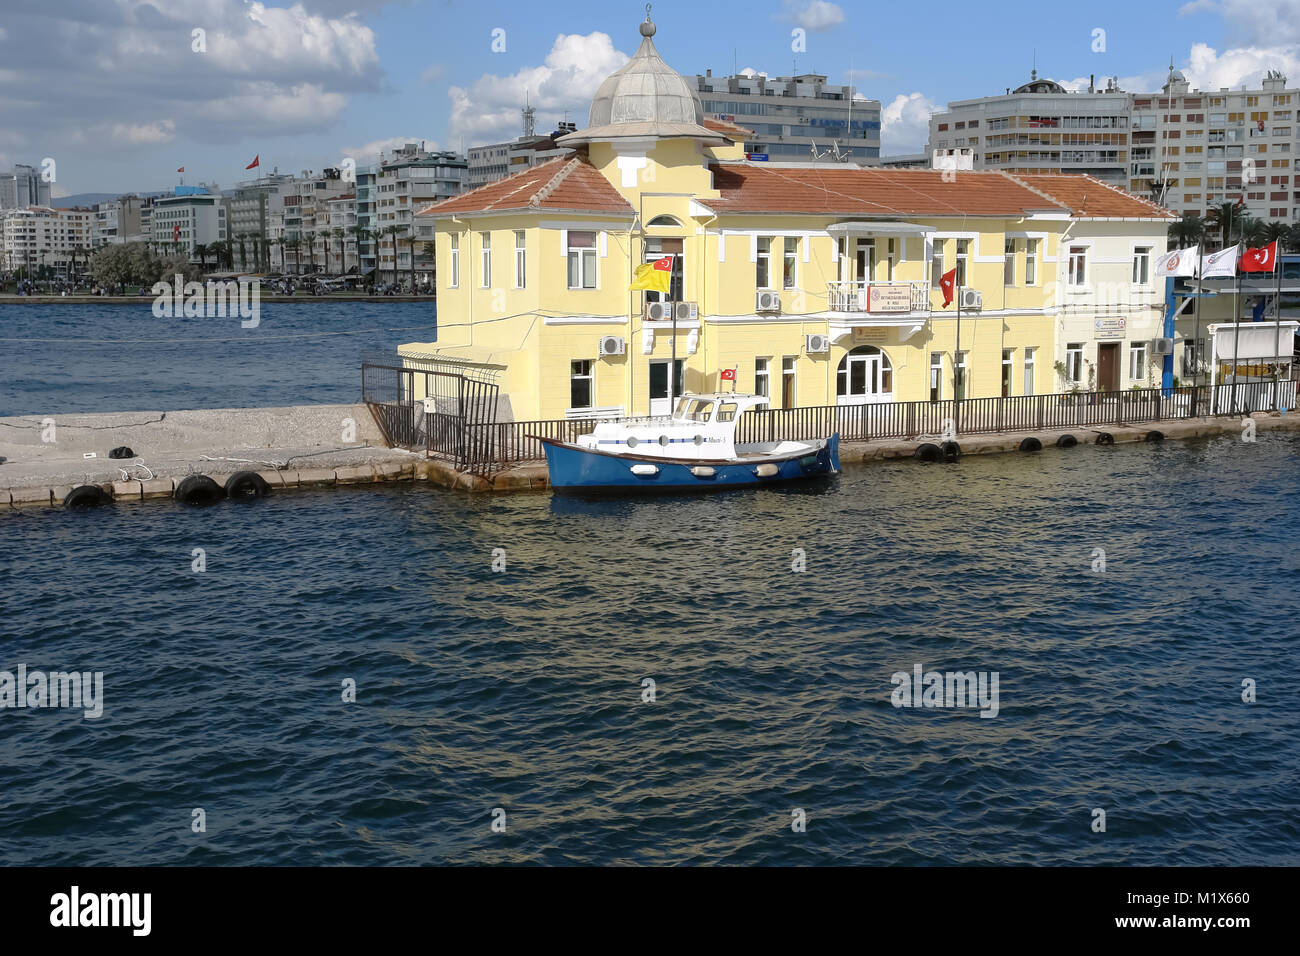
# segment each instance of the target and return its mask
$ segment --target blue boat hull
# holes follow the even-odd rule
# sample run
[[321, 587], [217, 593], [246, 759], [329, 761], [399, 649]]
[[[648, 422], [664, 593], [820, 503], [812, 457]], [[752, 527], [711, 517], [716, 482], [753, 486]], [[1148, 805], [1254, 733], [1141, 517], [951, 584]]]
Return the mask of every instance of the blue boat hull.
[[[619, 455], [587, 449], [549, 439], [542, 439], [546, 454], [551, 485], [554, 489], [679, 491], [764, 485], [833, 474], [839, 471], [838, 446], [839, 435], [830, 437], [818, 451], [790, 457], [771, 457], [738, 462], [698, 461]], [[653, 475], [639, 475], [632, 472], [632, 465], [654, 464], [658, 470]], [[769, 463], [777, 467], [773, 475], [761, 477], [757, 473], [757, 464]], [[697, 476], [690, 469], [701, 464], [714, 470], [712, 476]]]

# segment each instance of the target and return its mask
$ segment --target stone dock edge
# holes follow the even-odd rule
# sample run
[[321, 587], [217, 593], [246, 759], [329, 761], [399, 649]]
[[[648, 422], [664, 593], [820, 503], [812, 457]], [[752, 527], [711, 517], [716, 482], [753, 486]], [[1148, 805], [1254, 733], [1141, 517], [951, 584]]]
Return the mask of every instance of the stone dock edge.
[[[531, 462], [487, 476], [460, 472], [445, 462], [432, 459], [401, 463], [381, 463], [332, 468], [257, 471], [270, 487], [273, 494], [287, 491], [420, 480], [441, 488], [478, 493], [513, 493], [545, 490], [549, 485], [544, 462]], [[1020, 445], [1027, 438], [1038, 438], [1044, 452], [1054, 451], [1058, 437], [1072, 434], [1080, 446], [1095, 445], [1099, 434], [1110, 433], [1115, 443], [1144, 442], [1157, 438], [1175, 440], [1243, 434], [1242, 418], [1225, 417], [1107, 427], [1031, 430], [1003, 433], [959, 436], [958, 443], [962, 456], [1021, 452]], [[925, 436], [914, 439], [840, 443], [841, 464], [855, 465], [870, 462], [913, 458], [920, 445], [939, 442], [935, 437]], [[183, 476], [94, 483], [117, 503], [171, 498]], [[75, 485], [59, 484], [0, 489], [0, 506], [42, 508], [59, 507]], [[1300, 411], [1285, 414], [1257, 413], [1251, 416], [1258, 431], [1300, 430]]]

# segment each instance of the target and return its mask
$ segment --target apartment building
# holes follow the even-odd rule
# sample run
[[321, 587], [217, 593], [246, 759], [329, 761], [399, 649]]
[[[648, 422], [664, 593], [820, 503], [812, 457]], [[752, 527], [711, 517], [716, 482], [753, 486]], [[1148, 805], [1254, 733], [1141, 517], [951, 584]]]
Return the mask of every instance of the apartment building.
[[854, 86], [830, 84], [826, 75], [815, 74], [772, 77], [742, 74], [715, 77], [710, 70], [692, 80], [704, 112], [734, 122], [753, 132], [744, 142], [744, 149], [751, 159], [782, 161], [811, 159], [814, 144], [820, 154], [838, 148], [849, 161], [872, 165], [880, 157], [881, 101], [858, 96]]
[[35, 207], [49, 207], [51, 203], [51, 184], [42, 177], [40, 170], [28, 165], [16, 164], [8, 173], [0, 173], [0, 210]]
[[167, 254], [178, 253], [193, 257], [196, 245], [208, 245], [229, 238], [227, 205], [224, 196], [208, 192], [203, 186], [177, 186], [173, 194], [156, 197], [152, 217], [153, 243]]
[[81, 207], [56, 209], [45, 206], [30, 206], [20, 209], [7, 209], [0, 212], [1, 231], [0, 260], [5, 271], [25, 270], [37, 275], [43, 266], [57, 273], [67, 274], [73, 269], [75, 260], [83, 263], [90, 252], [94, 219], [94, 210]]
[[[420, 144], [409, 143], [394, 151], [389, 158], [380, 162], [376, 183], [376, 229], [384, 234], [377, 243], [377, 262], [381, 274], [391, 274], [394, 269], [401, 277], [408, 277], [414, 270], [416, 282], [428, 283], [433, 272], [433, 260], [425, 250], [434, 237], [431, 224], [415, 222], [415, 210], [459, 194], [468, 179], [468, 160], [455, 152], [429, 152]], [[396, 241], [391, 233], [393, 229], [399, 230]]]
[[126, 195], [113, 200], [99, 203], [94, 206], [94, 224], [92, 236], [92, 245], [96, 248], [108, 244], [116, 244], [129, 241], [143, 241], [145, 237], [143, 230], [141, 213], [145, 203], [140, 197], [133, 195]]
[[969, 150], [974, 169], [996, 169], [1013, 173], [1083, 172], [1152, 200], [1176, 212], [1204, 215], [1217, 204], [1242, 199], [1251, 217], [1290, 223], [1300, 221], [1300, 194], [1293, 167], [1300, 140], [1300, 94], [1286, 89], [1286, 76], [1271, 71], [1258, 88], [1204, 92], [1192, 89], [1183, 73], [1171, 67], [1165, 83], [1157, 94], [1120, 91], [1113, 79], [1102, 88], [1072, 92], [1053, 81], [1032, 76], [1031, 82], [1003, 95], [953, 102], [930, 118], [930, 151]]

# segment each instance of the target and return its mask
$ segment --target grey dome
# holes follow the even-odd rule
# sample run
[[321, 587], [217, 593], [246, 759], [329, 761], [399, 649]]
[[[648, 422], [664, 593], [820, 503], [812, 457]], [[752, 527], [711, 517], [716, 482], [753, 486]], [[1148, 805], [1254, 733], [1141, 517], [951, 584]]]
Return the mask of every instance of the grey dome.
[[657, 28], [648, 18], [639, 26], [642, 40], [636, 53], [625, 65], [601, 83], [591, 105], [588, 127], [557, 139], [558, 144], [571, 147], [596, 142], [626, 143], [665, 139], [691, 139], [704, 144], [719, 145], [733, 143], [729, 137], [705, 127], [702, 106], [692, 85], [659, 56], [652, 39]]
[[687, 80], [671, 68], [659, 55], [653, 43], [654, 25], [647, 21], [640, 26], [643, 38], [637, 51], [630, 61], [602, 82], [593, 99], [589, 116], [589, 126], [594, 128], [623, 123], [657, 123], [702, 125], [704, 116], [698, 96]]

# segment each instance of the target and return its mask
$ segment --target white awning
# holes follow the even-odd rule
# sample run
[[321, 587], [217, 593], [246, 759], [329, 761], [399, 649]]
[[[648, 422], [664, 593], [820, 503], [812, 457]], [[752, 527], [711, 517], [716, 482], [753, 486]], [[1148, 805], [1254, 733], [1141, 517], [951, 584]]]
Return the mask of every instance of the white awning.
[[934, 227], [895, 221], [850, 221], [831, 224], [826, 231], [833, 236], [846, 235], [921, 236], [930, 234], [937, 231]]
[[1291, 360], [1294, 344], [1294, 336], [1300, 323], [1295, 320], [1283, 320], [1280, 324], [1266, 321], [1235, 324], [1227, 323], [1209, 325], [1208, 329], [1214, 337], [1213, 354], [1218, 361], [1232, 362], [1235, 354], [1238, 361], [1273, 361], [1280, 358], [1285, 361]]

